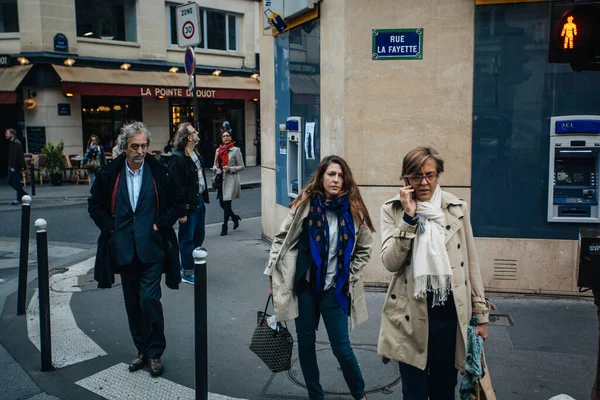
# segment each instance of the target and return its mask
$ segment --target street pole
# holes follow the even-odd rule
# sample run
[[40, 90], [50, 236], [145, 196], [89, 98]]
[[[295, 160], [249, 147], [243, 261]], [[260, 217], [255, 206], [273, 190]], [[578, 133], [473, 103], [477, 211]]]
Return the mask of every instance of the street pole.
[[41, 371], [47, 371], [55, 370], [52, 364], [51, 333], [50, 306], [49, 281], [48, 248], [47, 229], [47, 222], [43, 219], [38, 219], [34, 222], [37, 234], [38, 283], [39, 309], [40, 337], [41, 361]]
[[[35, 167], [33, 162], [32, 160], [30, 167], [30, 174], [31, 191], [31, 195], [34, 196], [36, 195], [35, 184]], [[41, 175], [41, 170], [40, 173]]]
[[194, 293], [195, 337], [195, 372], [196, 400], [208, 400], [208, 353], [207, 342], [208, 338], [207, 331], [207, 267], [206, 258], [208, 253], [205, 248], [198, 247], [193, 252], [193, 256], [195, 265], [194, 278]]
[[194, 70], [193, 79], [194, 84], [193, 97], [193, 103], [194, 123], [194, 127], [196, 131], [200, 132], [199, 121], [199, 116], [198, 103], [197, 94], [196, 77], [196, 73]]
[[29, 242], [30, 227], [31, 197], [28, 195], [24, 195], [21, 200], [22, 200], [21, 236], [20, 243], [20, 252], [19, 271], [18, 286], [17, 309], [17, 315], [24, 315], [26, 312], [26, 300], [27, 280], [28, 264]]

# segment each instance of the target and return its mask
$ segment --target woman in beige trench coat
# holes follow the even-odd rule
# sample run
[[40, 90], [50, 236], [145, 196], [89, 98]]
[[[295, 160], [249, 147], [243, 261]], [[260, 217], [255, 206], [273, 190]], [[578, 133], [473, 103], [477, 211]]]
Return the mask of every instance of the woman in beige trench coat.
[[221, 144], [216, 151], [213, 167], [213, 171], [222, 178], [217, 188], [217, 196], [220, 205], [224, 212], [224, 220], [221, 232], [221, 236], [227, 235], [228, 231], [228, 222], [230, 217], [234, 224], [233, 227], [234, 230], [238, 228], [241, 218], [232, 211], [232, 199], [241, 198], [241, 186], [239, 174], [244, 168], [244, 164], [240, 148], [234, 146], [229, 128], [224, 128], [221, 133]]
[[404, 400], [453, 399], [457, 380], [457, 369], [463, 373], [465, 366], [467, 329], [472, 317], [477, 317], [475, 333], [484, 339], [488, 336], [486, 327], [489, 312], [484, 293], [466, 202], [441, 189], [437, 179], [444, 170], [444, 161], [432, 147], [419, 147], [408, 152], [403, 161], [402, 176], [406, 183], [396, 197], [387, 201], [381, 208], [381, 226], [382, 242], [381, 259], [385, 268], [393, 273], [384, 305], [377, 352], [385, 358], [399, 361]]
[[328, 156], [322, 160], [311, 180], [298, 197], [290, 206], [290, 212], [274, 239], [267, 265], [264, 273], [271, 278], [270, 290], [273, 296], [275, 317], [279, 321], [295, 319], [299, 358], [310, 400], [324, 400], [324, 394], [320, 382], [315, 348], [316, 330], [322, 317], [333, 352], [339, 363], [345, 380], [354, 399], [361, 400], [365, 398], [365, 385], [359, 365], [350, 344], [348, 329], [348, 315], [353, 327], [367, 320], [367, 313], [362, 276], [371, 254], [373, 225], [347, 163], [339, 156]]

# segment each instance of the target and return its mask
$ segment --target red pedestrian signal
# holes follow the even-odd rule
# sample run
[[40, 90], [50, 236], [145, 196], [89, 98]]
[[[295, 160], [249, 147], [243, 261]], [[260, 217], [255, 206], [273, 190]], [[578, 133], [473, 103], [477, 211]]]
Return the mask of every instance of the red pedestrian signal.
[[578, 67], [600, 61], [600, 2], [590, 2], [592, 3], [569, 4], [552, 4], [548, 62], [553, 63], [567, 63]]

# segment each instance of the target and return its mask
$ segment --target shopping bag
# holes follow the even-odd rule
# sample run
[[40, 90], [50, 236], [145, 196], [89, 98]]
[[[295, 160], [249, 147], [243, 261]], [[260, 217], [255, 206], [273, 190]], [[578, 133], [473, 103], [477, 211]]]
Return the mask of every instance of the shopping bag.
[[293, 338], [287, 328], [287, 323], [285, 326], [278, 322], [275, 322], [273, 317], [267, 313], [269, 302], [273, 300], [270, 294], [265, 307], [264, 312], [257, 311], [257, 325], [254, 331], [249, 348], [253, 352], [259, 357], [272, 372], [281, 372], [291, 369], [291, 358], [293, 346]]

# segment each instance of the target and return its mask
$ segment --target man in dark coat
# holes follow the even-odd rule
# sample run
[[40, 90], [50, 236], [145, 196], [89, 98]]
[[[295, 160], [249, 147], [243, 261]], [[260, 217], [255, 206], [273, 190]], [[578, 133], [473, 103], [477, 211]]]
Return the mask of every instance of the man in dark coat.
[[166, 345], [161, 297], [161, 275], [165, 273], [167, 286], [177, 290], [181, 278], [179, 272], [178, 246], [173, 227], [178, 218], [184, 215], [185, 205], [180, 185], [171, 172], [153, 157], [145, 157], [151, 140], [149, 131], [140, 121], [123, 126], [118, 140], [123, 154], [98, 172], [92, 187], [88, 210], [90, 215], [101, 231], [98, 246], [94, 275], [100, 287], [110, 287], [114, 281], [114, 273], [120, 273], [130, 331], [139, 354], [129, 365], [129, 371], [136, 371], [149, 364], [151, 376], [160, 376], [164, 370], [161, 358]]
[[190, 123], [183, 123], [179, 125], [174, 141], [176, 149], [170, 158], [169, 167], [179, 182], [184, 192], [186, 215], [179, 219], [179, 240], [182, 268], [182, 281], [194, 284], [194, 262], [192, 254], [195, 248], [202, 246], [205, 236], [205, 216], [206, 212], [205, 203], [209, 203], [207, 183], [202, 157], [195, 148], [196, 144], [200, 141], [199, 134]]
[[16, 190], [17, 199], [10, 204], [13, 205], [20, 205], [22, 197], [27, 194], [24, 189], [21, 180], [21, 171], [24, 165], [24, 156], [23, 147], [19, 139], [16, 138], [16, 131], [13, 129], [7, 129], [5, 132], [6, 139], [9, 140], [8, 155], [8, 184]]

